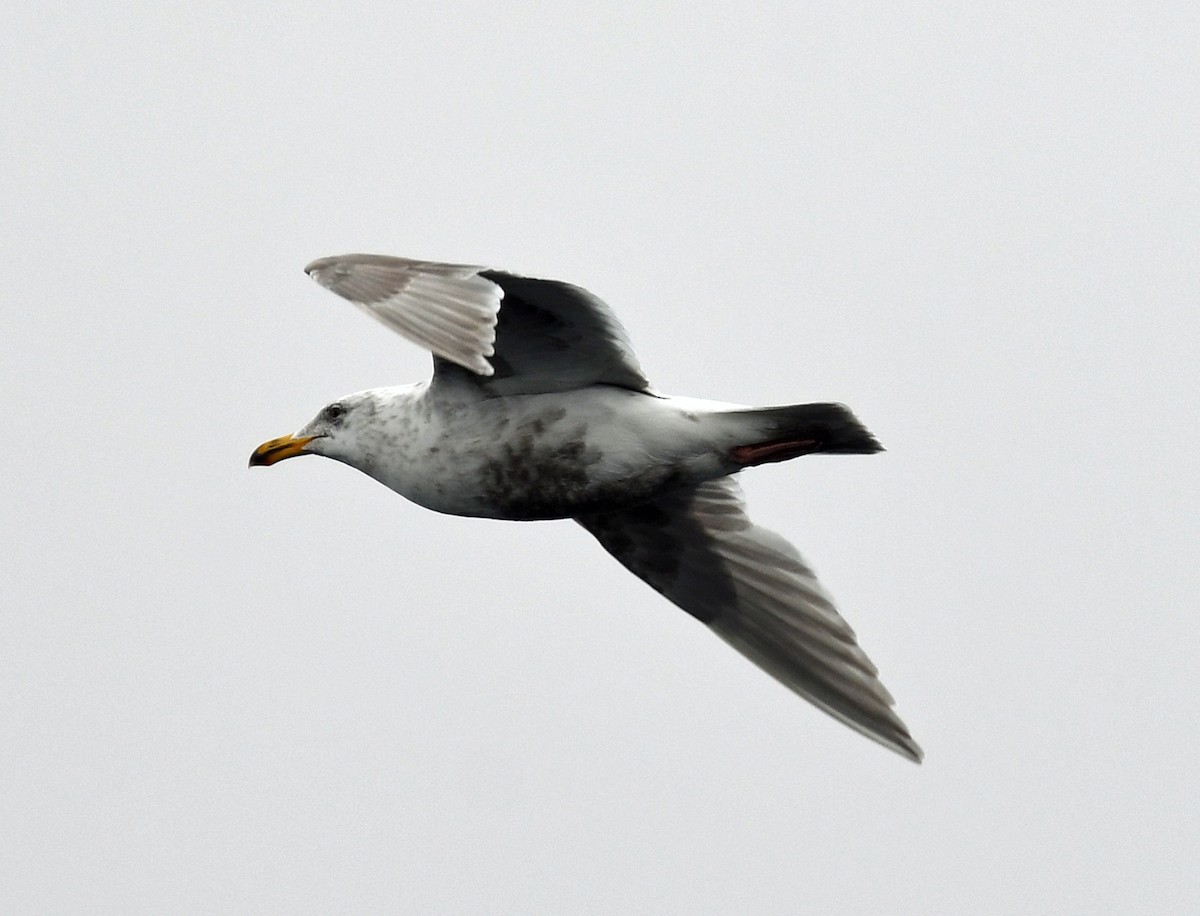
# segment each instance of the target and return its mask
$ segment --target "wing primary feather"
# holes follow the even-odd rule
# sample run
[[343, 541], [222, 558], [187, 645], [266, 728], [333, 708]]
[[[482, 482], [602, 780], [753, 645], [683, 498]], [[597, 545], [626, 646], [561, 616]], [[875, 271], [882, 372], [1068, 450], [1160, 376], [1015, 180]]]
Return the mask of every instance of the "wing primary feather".
[[487, 358], [494, 353], [495, 327], [503, 292], [496, 284], [478, 275], [483, 268], [372, 255], [345, 255], [313, 261], [305, 270], [320, 284], [356, 304], [396, 332], [445, 359], [458, 364], [481, 376], [491, 376], [494, 371]]

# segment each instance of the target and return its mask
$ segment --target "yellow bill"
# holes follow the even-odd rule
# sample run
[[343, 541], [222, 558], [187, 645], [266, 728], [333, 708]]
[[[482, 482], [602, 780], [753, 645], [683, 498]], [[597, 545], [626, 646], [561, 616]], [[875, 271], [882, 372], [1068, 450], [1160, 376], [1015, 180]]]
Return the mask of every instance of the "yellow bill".
[[267, 441], [254, 450], [249, 460], [249, 466], [270, 466], [279, 461], [299, 455], [305, 454], [305, 446], [316, 437], [295, 437], [291, 435], [286, 435], [281, 437]]

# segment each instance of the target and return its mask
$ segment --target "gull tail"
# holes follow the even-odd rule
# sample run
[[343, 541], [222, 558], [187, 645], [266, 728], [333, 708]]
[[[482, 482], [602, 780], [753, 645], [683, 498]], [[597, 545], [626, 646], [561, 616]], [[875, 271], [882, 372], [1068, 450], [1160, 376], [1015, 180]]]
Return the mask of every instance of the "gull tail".
[[747, 466], [782, 461], [812, 453], [857, 454], [872, 454], [883, 450], [882, 446], [845, 405], [834, 403], [814, 403], [738, 411], [734, 415], [745, 420], [747, 431], [753, 431], [754, 440], [738, 444], [731, 449], [730, 457], [736, 465]]

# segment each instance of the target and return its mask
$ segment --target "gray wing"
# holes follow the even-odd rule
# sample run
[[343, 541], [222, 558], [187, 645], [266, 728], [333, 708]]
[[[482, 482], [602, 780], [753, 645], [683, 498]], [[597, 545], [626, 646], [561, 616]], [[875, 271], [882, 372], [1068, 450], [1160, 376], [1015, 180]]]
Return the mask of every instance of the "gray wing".
[[608, 384], [645, 391], [650, 389], [620, 323], [606, 304], [583, 289], [562, 282], [522, 277], [477, 266], [447, 264], [368, 254], [352, 254], [320, 259], [304, 268], [318, 283], [359, 306], [397, 332], [434, 353], [437, 376], [455, 374], [470, 379], [493, 395], [520, 394], [570, 390], [593, 384]]
[[923, 753], [892, 709], [893, 699], [877, 677], [877, 670], [857, 644], [855, 635], [794, 547], [778, 535], [753, 524], [745, 513], [739, 485], [729, 477], [672, 493], [644, 505], [580, 517], [576, 520], [628, 569], [707, 626], [729, 644], [788, 687], [834, 717], [881, 744], [919, 763]]

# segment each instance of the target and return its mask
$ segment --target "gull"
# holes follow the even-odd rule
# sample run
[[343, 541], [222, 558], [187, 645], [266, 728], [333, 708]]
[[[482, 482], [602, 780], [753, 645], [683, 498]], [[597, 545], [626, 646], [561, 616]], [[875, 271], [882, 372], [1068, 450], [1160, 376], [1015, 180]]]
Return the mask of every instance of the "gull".
[[304, 269], [311, 278], [433, 354], [433, 376], [428, 382], [362, 391], [333, 400], [298, 432], [265, 442], [252, 453], [250, 466], [264, 466], [305, 454], [323, 455], [358, 469], [411, 501], [434, 511], [461, 516], [514, 520], [574, 519], [626, 568], [797, 694], [858, 732], [918, 763], [923, 753], [893, 709], [893, 701], [852, 630], [794, 546], [748, 519], [735, 474], [748, 467], [819, 453], [871, 454], [882, 447], [846, 406], [829, 402], [762, 408], [664, 395], [651, 387], [618, 320], [606, 303], [578, 286], [481, 267], [367, 254], [350, 254], [315, 260]]

